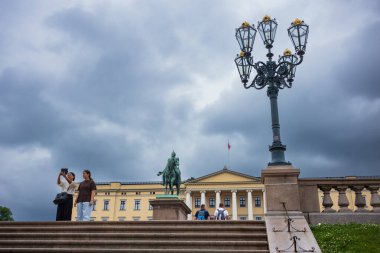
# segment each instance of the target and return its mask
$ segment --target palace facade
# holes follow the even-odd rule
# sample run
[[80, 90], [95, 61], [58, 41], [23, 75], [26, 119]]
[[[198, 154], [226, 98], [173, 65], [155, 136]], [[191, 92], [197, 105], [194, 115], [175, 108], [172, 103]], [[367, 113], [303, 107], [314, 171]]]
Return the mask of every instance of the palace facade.
[[[223, 169], [201, 177], [188, 179], [182, 183], [179, 198], [185, 201], [192, 211], [192, 215], [187, 218], [192, 219], [195, 213], [199, 209], [201, 204], [205, 204], [208, 211], [212, 216], [220, 202], [224, 203], [225, 208], [228, 212], [231, 220], [262, 220], [266, 211], [265, 205], [266, 201], [265, 189], [260, 177], [256, 177], [238, 172], [230, 170], [225, 167]], [[148, 201], [155, 198], [157, 194], [164, 194], [164, 188], [159, 181], [148, 182], [113, 182], [103, 183], [97, 182], [97, 192], [93, 209], [91, 220], [98, 221], [123, 221], [152, 220], [153, 214], [153, 210]], [[348, 189], [346, 193], [349, 203], [349, 208], [353, 210], [356, 208], [354, 204], [355, 192]], [[368, 210], [373, 209], [369, 203], [371, 194], [364, 189], [362, 193]], [[325, 210], [322, 204], [323, 200], [323, 194], [321, 190], [318, 190], [318, 195], [320, 211]], [[331, 197], [334, 203], [338, 203], [339, 192], [331, 190]], [[73, 210], [73, 220], [76, 220], [76, 207]]]

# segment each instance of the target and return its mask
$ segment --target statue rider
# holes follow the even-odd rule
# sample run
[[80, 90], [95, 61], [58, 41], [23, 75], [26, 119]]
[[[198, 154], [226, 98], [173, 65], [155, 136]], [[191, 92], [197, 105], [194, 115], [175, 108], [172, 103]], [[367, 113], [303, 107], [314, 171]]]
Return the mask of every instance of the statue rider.
[[163, 184], [165, 187], [165, 193], [168, 194], [168, 186], [173, 195], [173, 186], [175, 185], [177, 188], [177, 194], [179, 194], [179, 188], [181, 181], [181, 176], [180, 178], [181, 173], [179, 169], [179, 159], [180, 158], [176, 157], [176, 153], [173, 151], [170, 158], [168, 159], [167, 164], [165, 168], [161, 173], [161, 171], [156, 175], [158, 176], [162, 175]]

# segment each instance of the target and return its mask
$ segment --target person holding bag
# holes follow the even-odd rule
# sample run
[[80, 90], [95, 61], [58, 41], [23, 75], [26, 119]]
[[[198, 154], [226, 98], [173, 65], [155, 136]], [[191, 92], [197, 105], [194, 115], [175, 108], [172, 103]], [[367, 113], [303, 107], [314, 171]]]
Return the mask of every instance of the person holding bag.
[[[66, 169], [61, 169], [61, 170], [58, 176], [57, 183], [61, 188], [61, 194], [65, 192], [66, 197], [61, 200], [57, 203], [57, 206], [56, 221], [71, 221], [72, 212], [73, 204], [73, 197], [77, 184], [74, 182], [75, 178], [75, 174], [72, 172], [68, 172], [68, 170]], [[61, 177], [64, 177], [65, 180], [61, 180]]]
[[84, 169], [83, 174], [84, 181], [81, 182], [78, 189], [78, 195], [76, 200], [73, 206], [77, 206], [77, 220], [80, 221], [90, 221], [91, 215], [92, 207], [94, 204], [94, 200], [96, 189], [96, 185], [92, 178], [91, 177], [91, 173], [89, 170], [85, 170]]

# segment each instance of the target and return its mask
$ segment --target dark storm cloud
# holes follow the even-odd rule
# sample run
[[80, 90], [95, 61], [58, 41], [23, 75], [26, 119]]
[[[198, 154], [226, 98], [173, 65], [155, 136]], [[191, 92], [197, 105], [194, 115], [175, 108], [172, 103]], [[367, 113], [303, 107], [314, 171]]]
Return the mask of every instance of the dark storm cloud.
[[[274, 52], [278, 54], [291, 45], [285, 30], [292, 19], [301, 15], [311, 27], [310, 38], [304, 63], [298, 69], [293, 89], [280, 91], [279, 102], [282, 139], [287, 146], [286, 158], [302, 170], [302, 176], [318, 176], [371, 175], [378, 174], [379, 159], [375, 147], [380, 141], [377, 128], [380, 112], [377, 64], [379, 50], [374, 42], [379, 40], [377, 4], [375, 0], [362, 3], [339, 1], [335, 3], [324, 2], [299, 5], [294, 1], [282, 2], [159, 1], [63, 2], [38, 1], [34, 2], [2, 1], [0, 11], [0, 88], [0, 171], [8, 177], [0, 177], [0, 204], [11, 207], [17, 220], [53, 220], [55, 212], [51, 200], [58, 189], [55, 182], [59, 168], [68, 167], [79, 175], [84, 168], [90, 168], [96, 181], [136, 181], [157, 180], [156, 172], [162, 169], [173, 148], [180, 158], [183, 178], [203, 176], [229, 165], [231, 169], [257, 176], [271, 158], [268, 149], [271, 139], [269, 100], [265, 90], [245, 90], [240, 83], [233, 60], [238, 50], [233, 30], [244, 19], [259, 20], [261, 16], [272, 13], [280, 22]], [[254, 57], [258, 60], [266, 55], [259, 35], [256, 39]], [[229, 138], [232, 146], [228, 162], [227, 143]], [[32, 183], [37, 186], [28, 191], [23, 190]]]
[[2, 124], [0, 124], [0, 134], [3, 145], [10, 145], [38, 143], [51, 143], [56, 133], [54, 130], [55, 128], [59, 133], [59, 129], [64, 127], [64, 122], [59, 118], [59, 114], [47, 103], [42, 99], [41, 94], [45, 80], [31, 72], [12, 68], [8, 68], [3, 70], [0, 76], [0, 82], [2, 90], [0, 94], [0, 103], [3, 109], [0, 113], [2, 120]]
[[380, 34], [378, 31], [380, 24], [380, 20], [375, 21], [377, 22], [370, 23], [357, 33], [347, 38], [345, 46], [347, 54], [343, 58], [344, 63], [339, 64], [336, 69], [337, 73], [337, 81], [341, 84], [343, 89], [347, 92], [368, 97], [372, 99], [379, 98], [380, 94], [380, 73], [378, 70], [378, 57], [380, 54], [380, 49], [377, 43], [380, 39]]

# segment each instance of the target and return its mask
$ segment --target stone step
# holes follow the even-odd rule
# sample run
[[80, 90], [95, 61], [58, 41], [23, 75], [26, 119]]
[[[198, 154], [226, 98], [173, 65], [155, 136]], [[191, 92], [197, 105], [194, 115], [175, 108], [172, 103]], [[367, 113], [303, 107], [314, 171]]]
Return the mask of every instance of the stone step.
[[0, 223], [0, 227], [3, 226], [38, 226], [43, 225], [44, 227], [55, 226], [64, 224], [66, 226], [81, 226], [85, 224], [87, 226], [131, 226], [135, 225], [142, 226], [160, 226], [164, 225], [179, 226], [197, 226], [201, 225], [218, 226], [222, 224], [230, 226], [252, 226], [252, 225], [265, 227], [265, 221], [229, 221], [231, 220], [221, 221], [207, 220], [205, 221], [100, 221], [88, 222], [66, 221], [59, 221], [37, 222], [39, 221], [32, 222], [27, 221], [25, 222], [10, 222], [4, 221]]
[[238, 249], [263, 250], [267, 249], [267, 241], [201, 241], [175, 240], [122, 240], [97, 240], [93, 241], [87, 240], [78, 241], [70, 240], [0, 240], [0, 248], [65, 248], [69, 247], [78, 248], [94, 249], [98, 248], [119, 249], [179, 249], [190, 248], [196, 251], [199, 249], [216, 249], [233, 250]]
[[70, 226], [60, 225], [62, 226], [56, 224], [56, 226], [0, 226], [0, 233], [18, 232], [36, 232], [40, 231], [49, 232], [86, 232], [90, 231], [95, 232], [124, 232], [131, 231], [129, 232], [148, 231], [174, 231], [178, 232], [183, 231], [195, 231], [204, 232], [208, 231], [241, 232], [245, 231], [246, 232], [266, 232], [266, 228], [259, 226], [231, 226], [225, 225], [211, 226], [203, 225], [192, 227], [194, 226], [140, 226], [136, 225], [130, 226], [127, 225], [123, 226], [107, 226], [99, 225], [101, 226], [83, 224], [80, 226]]
[[143, 239], [149, 239], [153, 240], [158, 239], [175, 239], [198, 240], [215, 240], [236, 241], [240, 240], [241, 241], [245, 240], [266, 241], [267, 237], [265, 233], [258, 233], [246, 232], [242, 233], [218, 231], [214, 231], [207, 233], [190, 232], [180, 233], [162, 232], [158, 233], [156, 232], [148, 233], [150, 232], [142, 233], [132, 233], [128, 232], [124, 233], [92, 233], [94, 232], [72, 233], [34, 233], [19, 232], [11, 233], [0, 233], [0, 238], [10, 240], [25, 239], [29, 240], [33, 239], [46, 240], [58, 239], [87, 240], [91, 240], [108, 239], [119, 240], [132, 239], [136, 240]]
[[[82, 253], [80, 252], [89, 253], [106, 253], [110, 252], [121, 253], [177, 253], [194, 253], [194, 249], [94, 249], [72, 248], [0, 248], [1, 253], [9, 252], [16, 253], [42, 253], [46, 252], [59, 253]], [[232, 250], [214, 249], [197, 249], [196, 252], [199, 253], [230, 253]], [[233, 250], [234, 253], [269, 253], [269, 250], [254, 250]]]
[[129, 221], [125, 222], [0, 222], [0, 252], [128, 252], [155, 252], [159, 253], [164, 252], [202, 252], [214, 253], [233, 252], [246, 252], [269, 253], [265, 223], [254, 221]]

